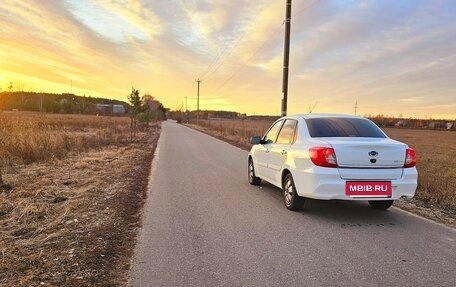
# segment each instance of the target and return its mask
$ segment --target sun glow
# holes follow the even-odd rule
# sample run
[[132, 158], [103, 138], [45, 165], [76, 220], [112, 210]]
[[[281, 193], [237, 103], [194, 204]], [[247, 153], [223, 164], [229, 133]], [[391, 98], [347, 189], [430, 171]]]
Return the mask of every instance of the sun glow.
[[[284, 9], [283, 4], [273, 0], [263, 0], [251, 2], [229, 1], [169, 1], [167, 6], [163, 2], [67, 0], [54, 2], [6, 0], [0, 8], [0, 87], [2, 91], [15, 90], [60, 93], [72, 93], [125, 100], [132, 86], [159, 99], [167, 108], [180, 107], [185, 98], [196, 98], [196, 78], [202, 78], [200, 109], [233, 110], [241, 113], [278, 115], [280, 111], [282, 92], [283, 14], [277, 12]], [[371, 114], [406, 115], [412, 117], [455, 118], [454, 96], [456, 89], [452, 77], [456, 72], [456, 58], [453, 52], [456, 40], [445, 35], [454, 34], [452, 10], [456, 5], [448, 2], [437, 7], [431, 2], [418, 6], [404, 4], [399, 8], [384, 1], [361, 5], [356, 1], [330, 2], [320, 1], [314, 5], [294, 4], [288, 102], [288, 113], [304, 113], [317, 103], [313, 112], [354, 113], [353, 105], [358, 102], [358, 114]], [[189, 109], [196, 109], [196, 104], [188, 100]]]

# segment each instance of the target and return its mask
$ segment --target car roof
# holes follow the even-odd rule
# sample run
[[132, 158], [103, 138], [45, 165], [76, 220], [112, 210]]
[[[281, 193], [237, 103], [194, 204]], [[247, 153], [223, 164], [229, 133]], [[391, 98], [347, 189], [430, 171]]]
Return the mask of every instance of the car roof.
[[365, 119], [362, 117], [353, 115], [345, 114], [333, 114], [325, 113], [327, 114], [321, 113], [317, 113], [313, 114], [297, 114], [288, 116], [285, 118], [292, 118], [296, 119], [301, 118], [307, 119], [320, 118], [358, 118]]

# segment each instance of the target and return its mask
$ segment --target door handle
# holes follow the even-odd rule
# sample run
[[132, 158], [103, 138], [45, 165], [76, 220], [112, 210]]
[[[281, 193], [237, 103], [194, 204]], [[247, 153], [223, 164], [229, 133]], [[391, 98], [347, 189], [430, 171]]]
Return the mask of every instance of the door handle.
[[281, 154], [284, 155], [288, 154], [287, 153], [287, 151], [286, 150], [282, 150]]

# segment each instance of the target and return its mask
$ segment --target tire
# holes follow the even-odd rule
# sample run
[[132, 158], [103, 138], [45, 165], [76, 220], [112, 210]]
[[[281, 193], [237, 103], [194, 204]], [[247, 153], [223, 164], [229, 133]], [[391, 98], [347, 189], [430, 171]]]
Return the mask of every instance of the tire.
[[284, 203], [287, 209], [294, 211], [302, 209], [302, 207], [304, 203], [304, 198], [301, 197], [297, 194], [296, 189], [292, 175], [289, 172], [285, 177], [282, 184], [283, 188]]
[[253, 161], [250, 157], [248, 165], [248, 179], [250, 184], [253, 185], [260, 185], [261, 181], [261, 178], [257, 177], [256, 176], [253, 163]]
[[394, 200], [381, 200], [379, 201], [368, 201], [371, 208], [379, 210], [385, 210], [392, 206]]

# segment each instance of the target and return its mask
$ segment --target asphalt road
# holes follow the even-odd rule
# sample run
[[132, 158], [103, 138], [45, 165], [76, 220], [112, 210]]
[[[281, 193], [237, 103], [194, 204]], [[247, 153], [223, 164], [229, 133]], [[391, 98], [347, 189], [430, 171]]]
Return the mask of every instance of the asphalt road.
[[456, 286], [456, 231], [402, 211], [394, 207], [386, 211], [374, 211], [364, 202], [325, 201], [307, 200], [303, 212], [290, 212], [284, 206], [279, 189], [268, 184], [262, 184], [261, 188], [249, 185], [247, 178], [247, 153], [235, 147], [204, 134], [169, 121], [162, 124], [162, 131], [153, 165], [148, 198], [144, 211], [143, 222], [131, 269], [131, 286]]

